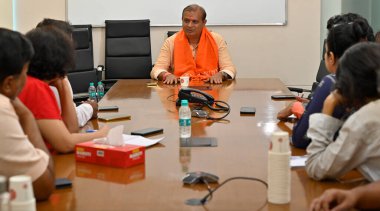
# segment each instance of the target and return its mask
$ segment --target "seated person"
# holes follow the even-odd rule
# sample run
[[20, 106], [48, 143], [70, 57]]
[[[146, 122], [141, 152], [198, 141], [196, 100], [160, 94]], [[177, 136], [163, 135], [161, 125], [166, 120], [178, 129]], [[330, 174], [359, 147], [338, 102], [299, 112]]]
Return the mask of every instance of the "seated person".
[[[345, 14], [333, 16], [327, 21], [327, 26], [325, 27], [329, 30], [335, 26], [345, 23], [351, 23], [355, 21], [361, 21], [363, 25], [361, 26], [366, 29], [366, 40], [369, 41], [375, 41], [375, 40], [372, 27], [369, 25], [367, 20], [358, 14], [354, 13], [347, 13]], [[296, 97], [297, 101], [292, 102], [285, 108], [278, 112], [277, 117], [279, 119], [285, 119], [289, 117], [289, 116], [293, 114], [295, 115], [297, 119], [300, 119], [303, 114], [305, 110], [305, 105], [307, 105], [312, 97], [314, 93], [313, 91], [308, 97], [309, 98]], [[302, 137], [304, 137], [306, 133], [306, 130], [298, 134]], [[324, 50], [325, 52], [325, 47]]]
[[375, 210], [380, 208], [379, 198], [380, 192], [380, 181], [379, 181], [362, 186], [359, 186], [353, 189], [349, 190], [329, 189], [324, 192], [321, 196], [313, 200], [310, 206], [310, 210], [317, 211], [323, 211], [332, 210], [337, 211], [350, 210], [354, 208], [362, 210]]
[[[306, 107], [305, 111], [300, 115], [299, 120], [293, 127], [292, 137], [291, 141], [294, 146], [300, 148], [305, 148], [310, 144], [310, 140], [306, 135], [307, 130], [309, 127], [309, 116], [314, 113], [318, 113], [322, 110], [323, 102], [333, 89], [335, 82], [335, 74], [339, 59], [343, 54], [346, 49], [358, 42], [367, 40], [369, 25], [361, 19], [349, 24], [344, 23], [333, 26], [329, 31], [325, 46], [326, 50], [324, 57], [326, 68], [331, 74], [324, 76], [315, 91], [311, 100]], [[345, 113], [344, 108], [339, 108], [334, 112], [334, 117], [342, 118], [343, 116], [350, 115]], [[296, 103], [293, 108], [297, 108]]]
[[[78, 106], [75, 107], [76, 111], [76, 115], [79, 127], [83, 127], [90, 119], [98, 117], [97, 116], [98, 110], [98, 106], [97, 102], [88, 100], [89, 101], [84, 101], [83, 103]], [[55, 27], [61, 30], [65, 33], [71, 38], [72, 36], [72, 29], [71, 25], [67, 22], [59, 20], [49, 19], [45, 18], [44, 20], [39, 23], [38, 23], [37, 27]], [[50, 86], [52, 89], [58, 101], [58, 105], [60, 106], [59, 95], [56, 88], [52, 86]], [[63, 120], [66, 121], [77, 121], [73, 119], [76, 117], [69, 117]], [[70, 83], [67, 84], [70, 85], [71, 92], [72, 94], [72, 89]], [[75, 130], [71, 132], [77, 132]]]
[[36, 122], [32, 114], [21, 102], [17, 97], [25, 83], [29, 62], [33, 55], [33, 48], [30, 42], [21, 34], [4, 28], [0, 28], [0, 130], [0, 174], [9, 177], [17, 175], [29, 175], [33, 182], [33, 186], [34, 194], [37, 200], [44, 200], [48, 198], [54, 189], [54, 171], [53, 162], [49, 152], [44, 143]]
[[[64, 153], [70, 152], [74, 150], [75, 144], [106, 136], [108, 132], [108, 127], [104, 127], [93, 133], [75, 133], [68, 129], [70, 126], [63, 119], [67, 116], [75, 116], [75, 109], [73, 105], [71, 92], [67, 79], [65, 79], [66, 71], [73, 63], [73, 46], [71, 40], [60, 29], [40, 27], [32, 30], [26, 34], [27, 38], [31, 41], [35, 51], [35, 54], [30, 63], [26, 84], [19, 96], [20, 99], [33, 113], [45, 142], [49, 143], [49, 147], [59, 152]], [[60, 112], [54, 95], [49, 85], [55, 86], [59, 93], [62, 111]]]
[[167, 39], [162, 47], [157, 60], [150, 74], [152, 79], [160, 80], [167, 84], [174, 84], [178, 82], [179, 77], [183, 75], [190, 76], [191, 80], [198, 80], [214, 83], [222, 83], [222, 80], [235, 79], [236, 71], [228, 52], [226, 43], [223, 38], [218, 34], [210, 31], [205, 27], [206, 21], [206, 12], [201, 6], [193, 4], [184, 8], [182, 14], [182, 30]]
[[[380, 74], [380, 45], [375, 43], [361, 42], [348, 49], [340, 59], [337, 71], [336, 89], [327, 97], [323, 104], [322, 113], [315, 113], [310, 116], [310, 125], [307, 134], [312, 140], [307, 149], [306, 171], [309, 176], [317, 180], [332, 178], [339, 178], [351, 170], [356, 169], [369, 181], [375, 181], [380, 180], [380, 117], [380, 100], [378, 75]], [[333, 116], [333, 112], [339, 106], [343, 106], [351, 110], [357, 110], [345, 122]], [[339, 130], [338, 135], [334, 142], [334, 134]]]

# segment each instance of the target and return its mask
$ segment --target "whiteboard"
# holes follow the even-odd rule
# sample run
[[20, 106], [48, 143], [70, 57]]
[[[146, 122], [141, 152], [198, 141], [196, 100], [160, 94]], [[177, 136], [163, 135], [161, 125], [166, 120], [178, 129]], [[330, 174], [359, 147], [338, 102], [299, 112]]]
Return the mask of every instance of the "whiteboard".
[[207, 13], [207, 25], [285, 25], [287, 21], [287, 0], [198, 0], [194, 1], [186, 0], [66, 0], [66, 18], [73, 24], [91, 24], [94, 26], [104, 26], [104, 20], [127, 20], [150, 19], [152, 26], [181, 26], [181, 17], [183, 8], [190, 4], [196, 3], [204, 7]]

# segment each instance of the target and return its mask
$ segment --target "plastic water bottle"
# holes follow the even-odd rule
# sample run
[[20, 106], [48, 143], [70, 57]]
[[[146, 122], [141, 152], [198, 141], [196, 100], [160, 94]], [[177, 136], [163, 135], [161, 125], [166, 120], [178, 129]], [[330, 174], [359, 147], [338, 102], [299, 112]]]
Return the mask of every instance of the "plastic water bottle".
[[98, 82], [97, 89], [97, 93], [98, 101], [99, 101], [103, 98], [104, 94], [104, 87], [102, 83], [103, 82]]
[[96, 89], [93, 82], [91, 82], [88, 90], [89, 98], [91, 100], [95, 101], [97, 100], [96, 95]]
[[180, 138], [189, 138], [191, 135], [191, 111], [188, 105], [188, 101], [186, 100], [181, 100], [181, 106], [179, 110], [179, 116]]

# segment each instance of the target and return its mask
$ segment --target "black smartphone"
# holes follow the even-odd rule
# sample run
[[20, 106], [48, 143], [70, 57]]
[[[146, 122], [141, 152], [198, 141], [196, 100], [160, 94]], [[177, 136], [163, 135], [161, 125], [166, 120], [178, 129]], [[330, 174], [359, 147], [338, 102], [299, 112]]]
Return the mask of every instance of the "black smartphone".
[[180, 141], [180, 146], [183, 147], [216, 147], [217, 145], [217, 139], [214, 137], [191, 137], [189, 138], [181, 138]]
[[143, 129], [134, 131], [131, 132], [131, 135], [136, 135], [145, 136], [157, 133], [162, 133], [163, 131], [163, 129], [161, 128], [147, 128]]
[[254, 115], [256, 111], [255, 107], [241, 107], [240, 110], [240, 114], [245, 114]]
[[117, 106], [99, 106], [98, 110], [101, 111], [118, 111], [119, 107]]
[[291, 99], [296, 99], [296, 96], [294, 95], [288, 95], [284, 94], [286, 95], [272, 95], [271, 98], [276, 100]]
[[68, 188], [72, 186], [72, 181], [66, 178], [57, 178], [55, 181], [55, 185], [56, 189]]

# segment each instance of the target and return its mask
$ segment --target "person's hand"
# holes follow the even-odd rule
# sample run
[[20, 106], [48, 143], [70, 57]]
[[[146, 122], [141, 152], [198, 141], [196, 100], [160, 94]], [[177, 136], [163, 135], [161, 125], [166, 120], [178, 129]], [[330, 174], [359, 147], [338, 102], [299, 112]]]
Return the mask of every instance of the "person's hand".
[[223, 75], [221, 71], [217, 73], [212, 76], [206, 80], [207, 83], [207, 81], [211, 83], [219, 84], [223, 82]]
[[91, 105], [93, 109], [93, 113], [91, 119], [97, 118], [98, 110], [98, 103], [96, 101], [92, 100], [86, 100], [88, 101], [84, 101], [81, 103], [86, 103]]
[[106, 137], [107, 136], [110, 129], [106, 124], [105, 126], [104, 126], [97, 131], [96, 132], [100, 134], [101, 137]]
[[308, 103], [311, 101], [309, 99], [297, 96], [296, 95], [296, 100], [302, 103]]
[[62, 87], [63, 87], [64, 81], [63, 83], [64, 78], [57, 78], [55, 79], [54, 79], [50, 81], [49, 80], [49, 85], [52, 86], [56, 87], [58, 89]]
[[16, 98], [10, 101], [13, 106], [16, 113], [19, 117], [20, 122], [24, 118], [27, 113], [30, 113], [29, 109], [20, 101], [18, 97], [16, 97]]
[[173, 74], [168, 74], [163, 82], [165, 84], [175, 84], [177, 83], [179, 79]]
[[326, 191], [321, 195], [321, 196], [313, 200], [310, 206], [309, 210], [312, 211], [320, 211], [318, 210], [325, 211], [330, 210], [335, 211], [339, 211], [346, 210], [354, 208], [357, 203], [358, 199], [354, 192], [352, 191], [343, 190], [335, 189], [330, 189]]
[[333, 115], [332, 114], [336, 106], [341, 105], [343, 101], [343, 97], [339, 94], [337, 90], [332, 91], [329, 95], [325, 100], [323, 106], [322, 113], [329, 115]]
[[287, 118], [291, 115], [292, 115], [292, 107], [294, 103], [295, 102], [291, 102], [289, 105], [280, 111], [279, 111], [277, 115], [277, 119], [282, 120], [286, 119]]

